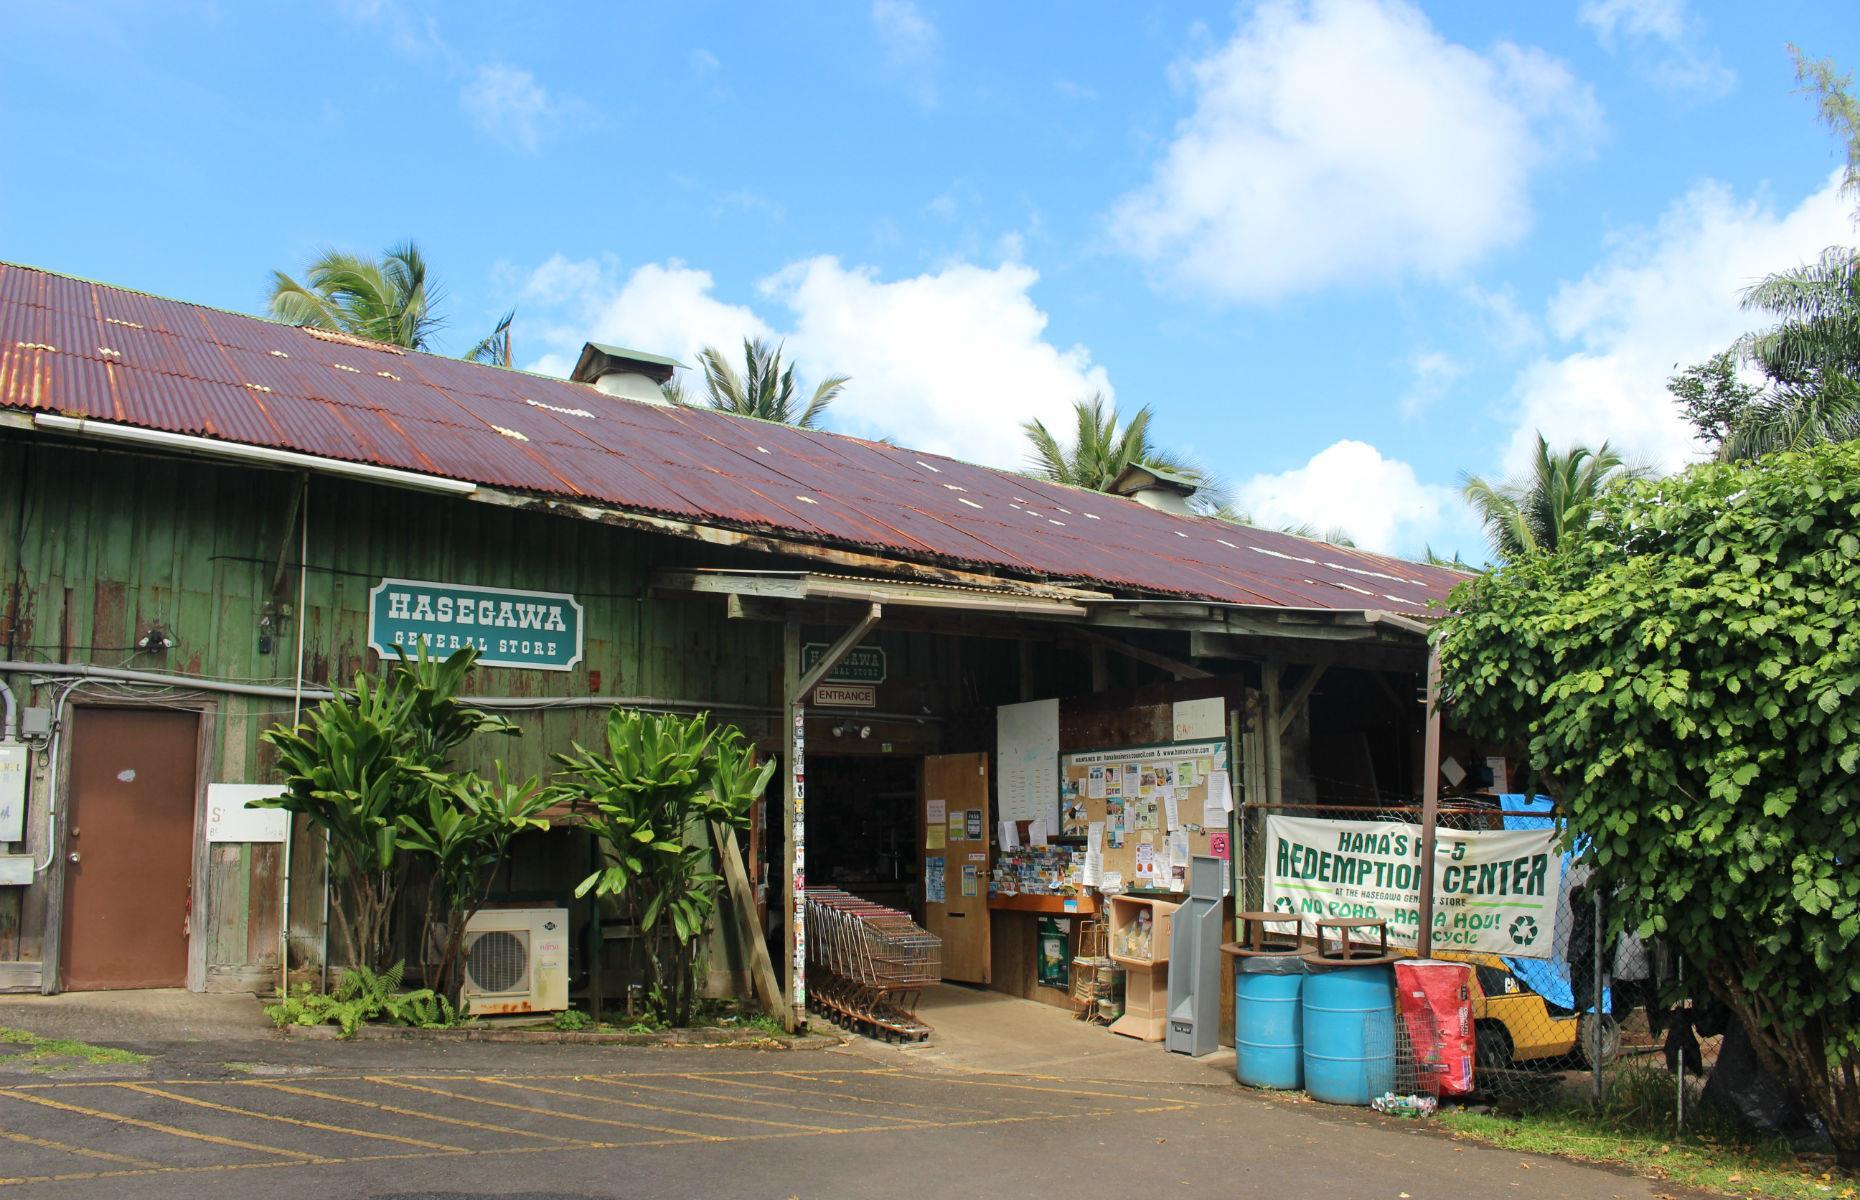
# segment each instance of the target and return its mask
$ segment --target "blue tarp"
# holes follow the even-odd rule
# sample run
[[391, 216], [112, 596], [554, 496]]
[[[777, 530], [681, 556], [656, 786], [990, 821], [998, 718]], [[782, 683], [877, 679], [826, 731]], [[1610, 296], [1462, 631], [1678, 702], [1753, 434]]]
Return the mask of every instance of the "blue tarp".
[[[1554, 1006], [1574, 1011], [1569, 964], [1566, 957], [1547, 960], [1518, 958], [1505, 958], [1506, 965], [1522, 983]], [[1499, 797], [1505, 829], [1518, 830], [1553, 828], [1552, 799], [1543, 795], [1504, 794]], [[1564, 949], [1566, 954], [1571, 921], [1568, 899], [1570, 868], [1585, 847], [1585, 839], [1578, 838], [1576, 847], [1562, 855], [1563, 886], [1557, 904], [1555, 945]], [[1610, 998], [1604, 990], [1604, 1009], [1610, 1007]], [[1585, 1003], [1582, 1007], [1585, 1011], [1593, 1006]]]

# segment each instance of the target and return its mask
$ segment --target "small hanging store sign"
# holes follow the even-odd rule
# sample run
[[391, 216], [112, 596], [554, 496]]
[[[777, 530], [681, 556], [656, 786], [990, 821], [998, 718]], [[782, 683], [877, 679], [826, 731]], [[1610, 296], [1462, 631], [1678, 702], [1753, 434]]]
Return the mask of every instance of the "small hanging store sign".
[[397, 648], [412, 656], [422, 644], [429, 654], [443, 657], [467, 646], [477, 647], [482, 665], [545, 670], [569, 670], [583, 658], [583, 611], [572, 595], [386, 578], [370, 593], [369, 646], [387, 660], [398, 656]]
[[[876, 684], [885, 683], [887, 676], [887, 657], [883, 648], [866, 643], [852, 648], [828, 674], [823, 681], [830, 683]], [[824, 643], [806, 643], [802, 649], [802, 672], [810, 671], [824, 656], [830, 647]]]

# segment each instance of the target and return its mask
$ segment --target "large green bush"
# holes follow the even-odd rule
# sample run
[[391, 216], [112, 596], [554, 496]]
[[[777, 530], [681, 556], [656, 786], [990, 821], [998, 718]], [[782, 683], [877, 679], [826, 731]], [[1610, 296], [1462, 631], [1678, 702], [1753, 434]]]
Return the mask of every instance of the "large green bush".
[[1645, 924], [1680, 948], [1749, 1028], [1762, 1057], [1804, 1096], [1827, 1124], [1846, 1167], [1860, 1163], [1860, 703], [1860, 443], [1767, 457], [1745, 466], [1703, 465], [1602, 500], [1592, 526], [1551, 555], [1526, 559], [1461, 586], [1438, 635], [1447, 695], [1457, 722], [1481, 736], [1528, 745], [1531, 764], [1550, 778], [1579, 830], [1593, 837], [1598, 875]]

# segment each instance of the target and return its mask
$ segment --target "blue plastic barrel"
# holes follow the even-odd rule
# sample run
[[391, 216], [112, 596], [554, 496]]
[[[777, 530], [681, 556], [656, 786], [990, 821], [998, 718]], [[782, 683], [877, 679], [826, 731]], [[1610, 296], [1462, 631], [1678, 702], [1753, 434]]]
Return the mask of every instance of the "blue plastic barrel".
[[1312, 1098], [1333, 1104], [1364, 1105], [1394, 1088], [1395, 1019], [1392, 969], [1386, 965], [1329, 970], [1314, 968], [1304, 981], [1302, 1006], [1304, 1039], [1303, 1056], [1305, 1089]]
[[1293, 973], [1268, 973], [1247, 968], [1278, 960], [1236, 958], [1235, 991], [1236, 1077], [1241, 1084], [1260, 1088], [1297, 1089], [1303, 1085], [1303, 1038], [1302, 991], [1305, 980], [1300, 961], [1291, 959], [1300, 969]]

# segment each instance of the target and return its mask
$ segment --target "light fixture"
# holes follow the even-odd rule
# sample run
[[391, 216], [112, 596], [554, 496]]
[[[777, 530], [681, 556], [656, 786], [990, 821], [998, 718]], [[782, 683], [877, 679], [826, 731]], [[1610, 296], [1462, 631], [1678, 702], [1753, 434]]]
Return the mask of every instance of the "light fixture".
[[160, 653], [172, 647], [175, 643], [174, 638], [157, 626], [152, 626], [143, 636], [134, 643], [134, 647], [137, 651], [147, 653]]

